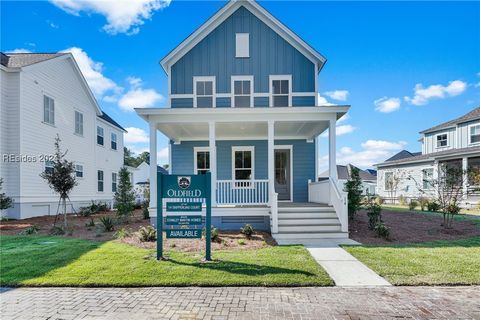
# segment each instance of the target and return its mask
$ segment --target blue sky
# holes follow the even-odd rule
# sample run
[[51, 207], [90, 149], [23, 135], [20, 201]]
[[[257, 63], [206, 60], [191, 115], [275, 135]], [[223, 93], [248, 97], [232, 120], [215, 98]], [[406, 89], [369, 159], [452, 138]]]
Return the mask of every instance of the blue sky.
[[[259, 1], [263, 6], [325, 56], [328, 60], [319, 77], [319, 90], [326, 103], [352, 105], [348, 118], [338, 123], [338, 163], [352, 162], [362, 167], [369, 167], [404, 148], [411, 151], [420, 151], [418, 131], [463, 114], [480, 105], [480, 2], [385, 2]], [[158, 61], [221, 7], [226, 2], [140, 0], [135, 5], [131, 2], [55, 0], [51, 1], [1, 1], [1, 51], [25, 50], [36, 52], [72, 51], [103, 109], [130, 131], [126, 138], [127, 146], [137, 152], [148, 150], [148, 129], [146, 123], [128, 108], [132, 105], [164, 107], [167, 93], [166, 77]], [[159, 136], [160, 164], [168, 163], [167, 140]], [[321, 167], [326, 167], [327, 138], [323, 137], [320, 141]]]

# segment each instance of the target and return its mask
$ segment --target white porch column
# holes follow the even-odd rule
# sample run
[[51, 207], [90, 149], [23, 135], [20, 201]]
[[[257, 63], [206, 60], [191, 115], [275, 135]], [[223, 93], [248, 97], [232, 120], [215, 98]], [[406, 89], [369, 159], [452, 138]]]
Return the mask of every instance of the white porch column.
[[329, 175], [332, 180], [337, 181], [336, 155], [336, 119], [330, 119], [329, 122]]
[[[270, 197], [272, 196], [275, 191], [274, 186], [274, 121], [269, 119], [268, 124], [268, 173], [269, 187], [269, 191]], [[271, 203], [271, 201], [273, 199], [269, 199]]]
[[149, 213], [151, 217], [157, 217], [157, 138], [156, 123], [151, 121], [149, 122], [150, 146], [150, 196], [149, 209]]
[[212, 195], [211, 206], [215, 206], [217, 202], [216, 194], [217, 195], [216, 189], [217, 175], [217, 167], [216, 144], [215, 140], [216, 134], [215, 128], [216, 130], [215, 122], [210, 120], [209, 125], [209, 147], [210, 161], [211, 183], [211, 191]]
[[463, 198], [466, 202], [468, 195], [468, 171], [467, 173], [468, 167], [468, 159], [469, 158], [465, 157], [463, 158], [462, 159], [462, 168], [463, 174], [462, 179], [463, 185], [462, 183]]

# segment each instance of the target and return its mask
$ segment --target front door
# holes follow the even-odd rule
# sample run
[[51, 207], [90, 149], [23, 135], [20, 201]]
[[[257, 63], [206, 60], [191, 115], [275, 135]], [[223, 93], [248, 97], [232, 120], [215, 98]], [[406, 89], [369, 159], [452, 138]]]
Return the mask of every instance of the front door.
[[290, 163], [290, 149], [275, 149], [275, 190], [278, 195], [278, 200], [291, 200], [290, 193], [291, 192], [290, 187], [291, 176]]

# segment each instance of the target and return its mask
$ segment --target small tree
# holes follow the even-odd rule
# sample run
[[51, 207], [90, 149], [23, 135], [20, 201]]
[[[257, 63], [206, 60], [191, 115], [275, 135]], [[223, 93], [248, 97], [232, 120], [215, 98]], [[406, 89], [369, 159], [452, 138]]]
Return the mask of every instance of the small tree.
[[385, 189], [389, 194], [393, 205], [396, 201], [396, 197], [399, 186], [401, 181], [404, 177], [406, 173], [397, 169], [392, 170], [394, 171], [388, 172], [389, 174], [388, 179], [386, 173], [385, 174]]
[[349, 218], [353, 220], [356, 213], [361, 208], [362, 194], [362, 181], [360, 177], [358, 168], [352, 166], [352, 170], [351, 171], [350, 176], [344, 187], [344, 191], [348, 193], [348, 212]]
[[[5, 193], [1, 192], [2, 190], [3, 180], [4, 179], [0, 178], [0, 212], [9, 208], [13, 206], [13, 202], [12, 198], [8, 197]], [[4, 216], [0, 217], [0, 218], [4, 218], [2, 217]]]
[[126, 167], [122, 167], [119, 173], [119, 181], [117, 189], [114, 198], [115, 202], [114, 206], [117, 210], [117, 215], [122, 219], [126, 220], [133, 210], [135, 206], [135, 195], [132, 184], [130, 180], [130, 176], [128, 171]]
[[[45, 171], [39, 175], [46, 180], [50, 188], [59, 194], [63, 209], [64, 219], [64, 228], [67, 228], [67, 217], [66, 202], [69, 197], [69, 195], [73, 189], [77, 184], [73, 162], [66, 160], [65, 157], [68, 151], [62, 152], [60, 146], [61, 139], [57, 133], [54, 144], [55, 150], [53, 165], [53, 171]], [[55, 219], [54, 226], [56, 221]]]

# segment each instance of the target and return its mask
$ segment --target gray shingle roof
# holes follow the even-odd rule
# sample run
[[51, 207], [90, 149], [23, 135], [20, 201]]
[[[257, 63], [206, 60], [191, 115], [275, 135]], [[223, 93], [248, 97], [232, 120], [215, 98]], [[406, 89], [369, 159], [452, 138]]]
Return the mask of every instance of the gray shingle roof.
[[403, 150], [399, 152], [386, 160], [384, 161], [386, 162], [400, 160], [412, 157], [419, 154], [412, 153], [406, 150]]
[[473, 110], [462, 116], [452, 120], [443, 123], [425, 130], [420, 132], [420, 134], [428, 133], [452, 127], [454, 127], [459, 124], [467, 122], [474, 120], [480, 119], [480, 107], [478, 107]]
[[[376, 181], [376, 176], [366, 170], [363, 170], [351, 164], [347, 164], [349, 165], [337, 165], [337, 178], [340, 180], [347, 180], [349, 179], [352, 168], [357, 168], [359, 171], [360, 178], [365, 181]], [[323, 176], [328, 177], [328, 170], [323, 173], [319, 175], [323, 177]]]
[[7, 67], [14, 68], [24, 67], [40, 62], [44, 61], [60, 56], [64, 55], [69, 53], [1, 53], [1, 64]]
[[102, 110], [102, 115], [98, 116], [98, 117], [111, 124], [115, 126], [124, 131], [126, 131], [123, 127], [114, 120], [107, 114], [103, 111]]

